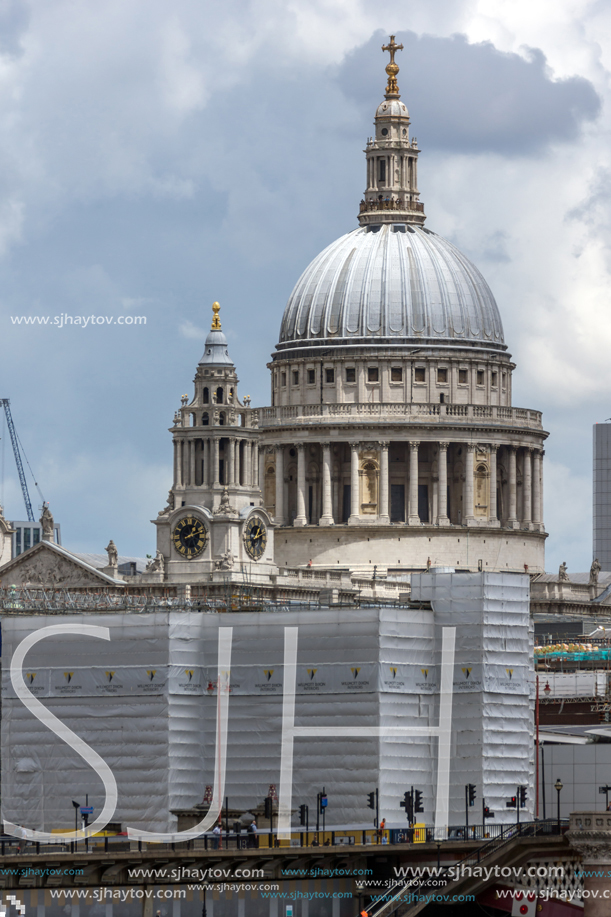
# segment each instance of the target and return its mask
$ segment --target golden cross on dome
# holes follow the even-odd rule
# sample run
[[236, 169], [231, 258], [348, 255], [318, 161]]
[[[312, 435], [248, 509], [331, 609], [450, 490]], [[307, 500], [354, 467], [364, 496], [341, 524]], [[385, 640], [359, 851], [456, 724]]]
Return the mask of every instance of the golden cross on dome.
[[389, 44], [382, 46], [382, 50], [390, 52], [390, 61], [385, 69], [388, 76], [388, 81], [386, 89], [386, 98], [399, 98], [399, 89], [396, 78], [399, 71], [399, 67], [395, 62], [395, 53], [400, 50], [403, 50], [404, 45], [395, 43], [395, 36], [391, 34]]
[[212, 310], [214, 314], [213, 320], [212, 321], [211, 330], [221, 330], [221, 323], [219, 318], [220, 306], [219, 302], [214, 302], [212, 306]]

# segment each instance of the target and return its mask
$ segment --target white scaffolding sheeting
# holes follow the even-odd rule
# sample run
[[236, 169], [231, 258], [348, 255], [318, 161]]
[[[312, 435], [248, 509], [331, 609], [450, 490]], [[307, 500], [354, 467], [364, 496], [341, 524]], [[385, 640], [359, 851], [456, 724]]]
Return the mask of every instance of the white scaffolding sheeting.
[[[54, 637], [35, 646], [28, 655], [24, 675], [32, 693], [108, 761], [118, 781], [119, 799], [115, 820], [138, 829], [164, 831], [176, 829], [171, 810], [195, 805], [214, 778], [218, 628], [233, 627], [233, 638], [226, 787], [231, 808], [249, 809], [263, 801], [271, 783], [279, 784], [283, 683], [284, 628], [298, 627], [296, 726], [354, 727], [355, 737], [295, 737], [292, 809], [306, 802], [314, 818], [316, 795], [324, 787], [329, 797], [328, 824], [371, 821], [365, 798], [378, 785], [381, 811], [389, 825], [405, 826], [405, 815], [398, 802], [412, 785], [422, 791], [425, 810], [420, 820], [433, 824], [437, 767], [437, 737], [362, 737], [363, 726], [435, 727], [438, 723], [442, 627], [456, 627], [450, 804], [450, 824], [464, 823], [464, 783], [476, 783], [500, 822], [516, 818], [503, 804], [519, 784], [532, 785], [532, 636], [529, 630], [528, 577], [514, 574], [429, 574], [412, 578], [417, 600], [431, 601], [434, 609], [378, 607], [212, 614], [177, 612], [95, 615], [95, 624], [110, 628], [110, 643], [82, 636]], [[13, 616], [3, 619], [2, 795], [5, 819], [35, 829], [73, 828], [72, 799], [90, 802], [99, 813], [103, 803], [101, 782], [90, 768], [26, 710], [13, 693], [7, 668], [16, 645], [29, 633], [51, 622], [48, 617]], [[89, 614], [53, 615], [52, 623], [91, 623]]]

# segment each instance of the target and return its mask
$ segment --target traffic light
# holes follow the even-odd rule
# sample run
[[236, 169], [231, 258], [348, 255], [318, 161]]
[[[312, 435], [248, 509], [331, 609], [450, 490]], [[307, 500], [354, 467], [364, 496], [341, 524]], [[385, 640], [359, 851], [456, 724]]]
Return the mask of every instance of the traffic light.
[[474, 807], [476, 796], [476, 786], [472, 784], [468, 784], [468, 803], [470, 807]]
[[420, 813], [424, 812], [423, 804], [422, 792], [417, 789], [414, 792], [414, 813]]
[[403, 800], [400, 803], [400, 807], [404, 808], [408, 822], [411, 824], [414, 820], [414, 811], [412, 791], [405, 791]]
[[328, 805], [328, 797], [324, 792], [320, 795], [319, 800], [320, 810], [320, 814], [323, 814], [325, 810]]
[[520, 808], [525, 808], [527, 799], [527, 786], [521, 786], [517, 789], [519, 789], [519, 798]]
[[375, 805], [375, 791], [368, 793], [368, 807], [373, 810], [375, 810], [376, 806]]
[[512, 796], [506, 803], [506, 807], [509, 808], [516, 808], [517, 806], [517, 800], [516, 796]]
[[300, 825], [303, 826], [307, 825], [308, 821], [308, 806], [305, 804], [301, 804], [299, 809]]
[[271, 820], [273, 812], [273, 801], [271, 797], [266, 797], [264, 801], [264, 817], [269, 820]]
[[491, 811], [489, 807], [485, 806], [483, 809], [483, 816], [484, 820], [489, 818], [493, 818], [495, 817], [495, 813]]

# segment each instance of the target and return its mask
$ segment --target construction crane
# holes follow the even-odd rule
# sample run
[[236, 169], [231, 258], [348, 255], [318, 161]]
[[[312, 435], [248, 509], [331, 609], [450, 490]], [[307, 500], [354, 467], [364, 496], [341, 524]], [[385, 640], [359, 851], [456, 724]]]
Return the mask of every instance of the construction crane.
[[28, 521], [34, 522], [35, 520], [28, 489], [21, 456], [18, 437], [15, 428], [10, 409], [10, 399], [0, 399], [0, 405], [4, 408], [11, 441], [25, 505]]

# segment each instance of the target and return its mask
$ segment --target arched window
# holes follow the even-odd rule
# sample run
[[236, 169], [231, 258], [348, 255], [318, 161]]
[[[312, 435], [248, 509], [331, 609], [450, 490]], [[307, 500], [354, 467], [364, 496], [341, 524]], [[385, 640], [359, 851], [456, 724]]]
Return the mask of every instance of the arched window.
[[205, 412], [202, 416], [202, 425], [206, 426], [209, 425], [209, 416], [208, 412]]
[[208, 405], [209, 401], [209, 390], [206, 386], [203, 390], [203, 403]]
[[226, 425], [226, 416], [225, 412], [221, 412], [219, 415], [219, 425]]
[[218, 387], [216, 391], [216, 402], [217, 404], [221, 404], [223, 403], [224, 391], [222, 387]]

